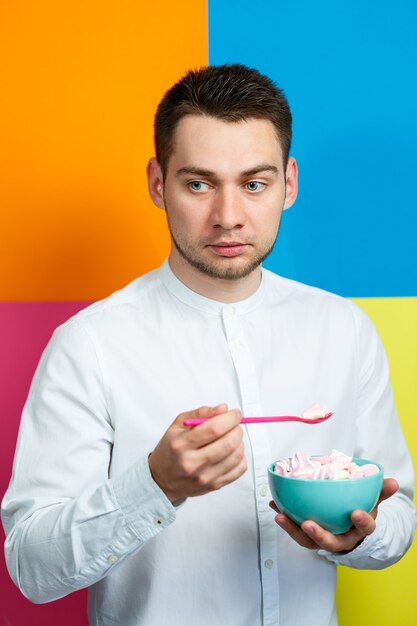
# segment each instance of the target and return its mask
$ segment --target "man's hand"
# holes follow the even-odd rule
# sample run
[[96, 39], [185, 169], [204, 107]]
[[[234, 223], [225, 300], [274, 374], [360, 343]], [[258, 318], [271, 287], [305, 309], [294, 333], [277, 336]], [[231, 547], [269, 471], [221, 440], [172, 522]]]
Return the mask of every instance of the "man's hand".
[[[243, 443], [243, 431], [240, 425], [241, 413], [238, 409], [229, 411], [227, 405], [223, 404], [216, 407], [202, 407], [196, 410], [180, 414], [167, 430], [149, 457], [149, 466], [154, 480], [164, 492], [171, 502], [187, 497], [201, 495], [218, 489], [240, 477], [247, 469]], [[184, 427], [183, 420], [197, 418], [211, 418], [206, 422], [195, 427]]]
[[351, 519], [354, 525], [346, 534], [335, 535], [325, 530], [316, 523], [310, 520], [306, 520], [300, 527], [279, 511], [274, 502], [270, 502], [270, 507], [277, 512], [275, 519], [276, 523], [292, 537], [299, 545], [311, 549], [323, 549], [335, 553], [346, 553], [351, 551], [361, 543], [365, 537], [373, 533], [376, 526], [375, 520], [377, 516], [378, 506], [380, 502], [389, 498], [398, 490], [398, 483], [393, 479], [385, 479], [383, 485], [377, 504], [369, 514], [360, 510], [353, 511], [351, 515]]

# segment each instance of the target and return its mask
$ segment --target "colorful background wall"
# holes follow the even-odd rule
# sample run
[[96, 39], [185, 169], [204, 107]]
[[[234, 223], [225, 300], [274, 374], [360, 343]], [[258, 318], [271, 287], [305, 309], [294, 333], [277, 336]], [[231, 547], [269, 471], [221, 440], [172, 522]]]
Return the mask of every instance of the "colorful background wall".
[[[295, 206], [285, 213], [278, 244], [266, 265], [276, 272], [352, 297], [373, 319], [387, 348], [398, 409], [412, 455], [417, 460], [416, 394], [417, 350], [416, 184], [417, 106], [417, 5], [411, 0], [393, 4], [387, 0], [352, 0], [348, 3], [269, 0], [255, 4], [246, 0], [197, 0], [159, 1], [157, 5], [134, 0], [115, 3], [104, 0], [40, 1], [4, 0], [0, 3], [0, 137], [0, 272], [0, 404], [2, 430], [0, 464], [0, 497], [9, 480], [20, 414], [37, 361], [54, 327], [91, 301], [101, 298], [161, 262], [169, 249], [164, 217], [146, 197], [144, 169], [152, 150], [152, 118], [155, 107], [165, 89], [190, 67], [236, 61], [251, 65], [270, 75], [287, 92], [295, 119], [293, 153], [300, 165], [300, 196]], [[415, 545], [400, 563], [381, 572], [359, 572], [340, 568], [337, 599], [341, 626], [415, 626], [417, 622], [417, 549]], [[8, 626], [87, 625], [84, 591], [48, 605], [34, 606], [22, 597], [9, 580], [2, 559], [0, 575], [0, 625]]]

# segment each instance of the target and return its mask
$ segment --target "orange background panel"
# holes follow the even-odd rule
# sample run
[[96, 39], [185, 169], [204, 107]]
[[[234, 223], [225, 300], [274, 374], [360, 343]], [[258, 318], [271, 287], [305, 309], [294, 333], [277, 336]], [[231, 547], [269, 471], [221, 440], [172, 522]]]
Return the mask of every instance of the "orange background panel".
[[0, 265], [2, 269], [0, 284], [0, 300], [94, 300], [104, 296], [162, 261], [168, 250], [168, 238], [164, 215], [147, 198], [145, 170], [148, 158], [153, 155], [152, 128], [155, 108], [165, 90], [189, 68], [207, 64], [206, 4], [204, 0], [160, 1], [156, 4], [134, 0], [115, 3], [105, 0], [24, 2], [20, 0], [3, 0], [0, 6], [0, 55], [3, 61], [0, 77], [3, 95], [0, 99]]

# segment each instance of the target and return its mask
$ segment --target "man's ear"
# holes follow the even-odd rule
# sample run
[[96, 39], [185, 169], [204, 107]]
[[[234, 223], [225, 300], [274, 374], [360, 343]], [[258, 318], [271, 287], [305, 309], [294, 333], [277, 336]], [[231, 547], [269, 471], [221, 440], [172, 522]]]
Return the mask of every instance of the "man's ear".
[[286, 170], [286, 195], [284, 205], [284, 210], [292, 206], [297, 198], [298, 190], [298, 169], [297, 164], [294, 158], [290, 157], [288, 160]]
[[153, 157], [149, 160], [146, 171], [148, 184], [148, 188], [149, 194], [152, 200], [156, 206], [162, 209], [166, 209], [165, 208], [163, 193], [163, 179], [161, 167], [155, 157]]

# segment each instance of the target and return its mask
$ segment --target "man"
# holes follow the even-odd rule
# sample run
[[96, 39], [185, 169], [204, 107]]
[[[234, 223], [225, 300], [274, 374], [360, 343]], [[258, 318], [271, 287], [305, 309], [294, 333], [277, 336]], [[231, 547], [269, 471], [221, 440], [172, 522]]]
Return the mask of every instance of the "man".
[[[90, 624], [109, 625], [185, 626], [336, 625], [334, 598], [336, 563], [375, 570], [399, 560], [411, 543], [416, 518], [412, 502], [412, 467], [394, 409], [385, 356], [371, 323], [355, 306], [341, 298], [276, 276], [260, 267], [276, 240], [282, 212], [294, 203], [297, 193], [297, 165], [289, 154], [292, 118], [284, 95], [269, 79], [244, 66], [230, 65], [190, 72], [164, 96], [155, 118], [156, 157], [150, 160], [147, 171], [150, 196], [166, 213], [173, 245], [167, 263], [103, 301], [87, 308], [57, 330], [42, 357], [24, 410], [12, 481], [4, 501], [7, 558], [11, 574], [23, 593], [35, 602], [47, 602], [89, 585]], [[303, 449], [311, 454], [327, 453], [334, 448], [383, 463], [387, 477], [378, 510], [352, 513], [353, 530], [336, 537], [307, 520], [301, 529], [270, 508], [266, 468], [270, 462]], [[321, 425], [279, 424], [239, 426], [241, 415], [299, 414], [314, 401], [326, 403], [335, 415]], [[184, 426], [185, 418], [211, 418], [195, 428]]]

